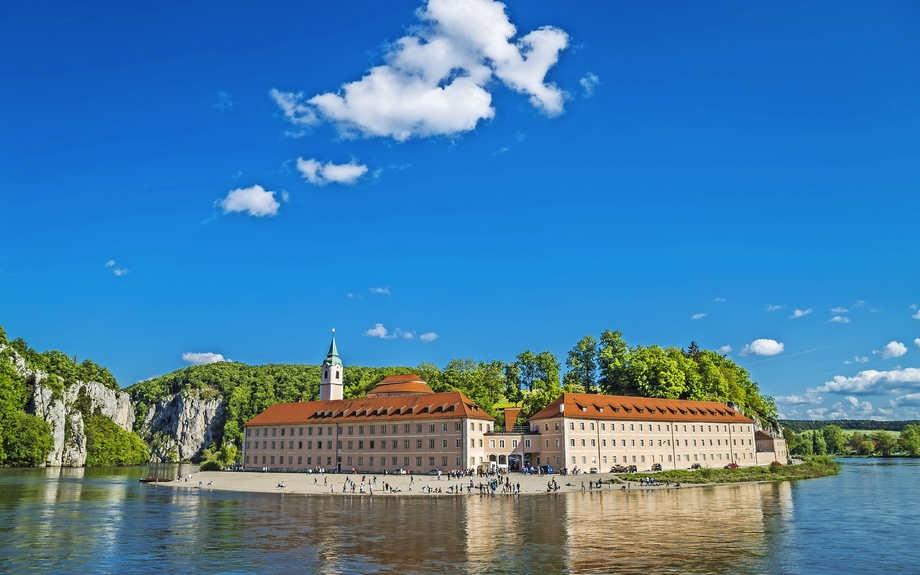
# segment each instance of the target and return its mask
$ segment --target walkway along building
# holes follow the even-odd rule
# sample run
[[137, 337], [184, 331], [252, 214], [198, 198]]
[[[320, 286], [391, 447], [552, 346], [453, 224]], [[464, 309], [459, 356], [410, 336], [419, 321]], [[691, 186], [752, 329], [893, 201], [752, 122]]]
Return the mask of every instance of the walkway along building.
[[[275, 404], [244, 425], [243, 460], [244, 469], [301, 470], [320, 468], [372, 472], [403, 470], [419, 473], [504, 466], [513, 460], [528, 465], [576, 468], [605, 472], [615, 465], [634, 465], [644, 471], [659, 463], [662, 469], [688, 468], [696, 464], [705, 467], [769, 465], [772, 461], [763, 445], [755, 445], [755, 422], [731, 407], [715, 402], [565, 393], [530, 419], [528, 425], [510, 432], [494, 429], [495, 419], [460, 391], [436, 393], [415, 374], [385, 377], [364, 399], [342, 400], [343, 367], [333, 338], [322, 368], [319, 401]], [[782, 438], [771, 438], [779, 442], [770, 454], [786, 453]]]

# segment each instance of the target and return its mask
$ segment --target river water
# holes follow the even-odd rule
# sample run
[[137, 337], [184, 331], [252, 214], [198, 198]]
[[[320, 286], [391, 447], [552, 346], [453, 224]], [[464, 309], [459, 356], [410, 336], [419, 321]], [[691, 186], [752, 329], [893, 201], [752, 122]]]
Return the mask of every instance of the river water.
[[172, 476], [191, 467], [0, 470], [0, 573], [402, 573], [582, 573], [817, 574], [830, 573], [893, 574], [920, 572], [917, 545], [920, 534], [920, 460], [849, 459], [839, 476], [791, 483], [749, 484], [677, 490], [540, 494], [511, 497], [452, 496], [426, 497], [309, 496], [236, 493], [139, 485], [139, 476]]

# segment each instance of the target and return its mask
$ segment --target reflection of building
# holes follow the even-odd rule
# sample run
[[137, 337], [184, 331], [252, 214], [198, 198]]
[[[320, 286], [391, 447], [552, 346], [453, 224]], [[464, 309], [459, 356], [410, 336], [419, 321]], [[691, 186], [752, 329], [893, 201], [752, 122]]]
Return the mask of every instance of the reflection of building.
[[789, 460], [787, 451], [785, 439], [779, 436], [773, 435], [764, 431], [758, 430], [755, 434], [756, 460], [759, 465], [768, 465], [775, 461], [785, 463]]
[[415, 473], [484, 467], [553, 466], [605, 471], [616, 465], [636, 465], [639, 469], [704, 467], [764, 465], [785, 456], [785, 445], [781, 438], [768, 438], [783, 453], [761, 458], [754, 444], [754, 422], [729, 406], [715, 402], [565, 393], [530, 419], [528, 427], [513, 427], [516, 412], [505, 413], [509, 423], [505, 430], [493, 429], [494, 419], [461, 392], [434, 393], [417, 375], [388, 376], [362, 399], [342, 400], [343, 367], [333, 339], [321, 370], [320, 401], [275, 404], [245, 424], [243, 462], [246, 469], [282, 469], [333, 468], [373, 472], [401, 468]]

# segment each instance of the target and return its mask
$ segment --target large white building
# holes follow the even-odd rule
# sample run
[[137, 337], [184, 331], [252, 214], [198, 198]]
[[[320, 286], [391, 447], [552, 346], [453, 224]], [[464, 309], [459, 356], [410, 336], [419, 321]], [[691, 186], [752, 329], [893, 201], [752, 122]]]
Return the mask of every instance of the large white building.
[[640, 470], [703, 467], [768, 465], [777, 454], [786, 454], [783, 439], [773, 437], [770, 451], [755, 444], [756, 423], [731, 407], [715, 402], [565, 393], [532, 417], [522, 431], [494, 429], [494, 418], [459, 391], [436, 393], [415, 374], [386, 377], [364, 399], [342, 399], [344, 368], [333, 339], [322, 369], [319, 401], [275, 404], [244, 425], [243, 464], [246, 469], [302, 470], [319, 468], [373, 472], [401, 469], [417, 473], [506, 466], [512, 463], [606, 471], [615, 465], [636, 465]]

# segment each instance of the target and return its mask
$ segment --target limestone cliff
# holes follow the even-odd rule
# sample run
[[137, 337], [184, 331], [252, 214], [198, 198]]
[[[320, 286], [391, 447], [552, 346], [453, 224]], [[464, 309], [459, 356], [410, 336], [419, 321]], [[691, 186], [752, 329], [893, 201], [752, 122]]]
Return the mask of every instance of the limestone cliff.
[[173, 462], [199, 459], [207, 446], [220, 438], [226, 414], [223, 400], [219, 396], [214, 398], [204, 398], [198, 392], [193, 391], [167, 396], [150, 405], [137, 432], [151, 445], [151, 462]]
[[[109, 418], [120, 427], [128, 431], [133, 431], [135, 416], [133, 406], [127, 393], [113, 390], [97, 382], [76, 382], [60, 391], [62, 380], [56, 376], [29, 367], [23, 358], [14, 352], [11, 356], [11, 360], [18, 374], [32, 383], [32, 394], [25, 410], [44, 419], [51, 426], [52, 448], [45, 465], [52, 466], [79, 467], [85, 465], [87, 454], [83, 415], [98, 414]], [[0, 352], [6, 347], [0, 344]]]

